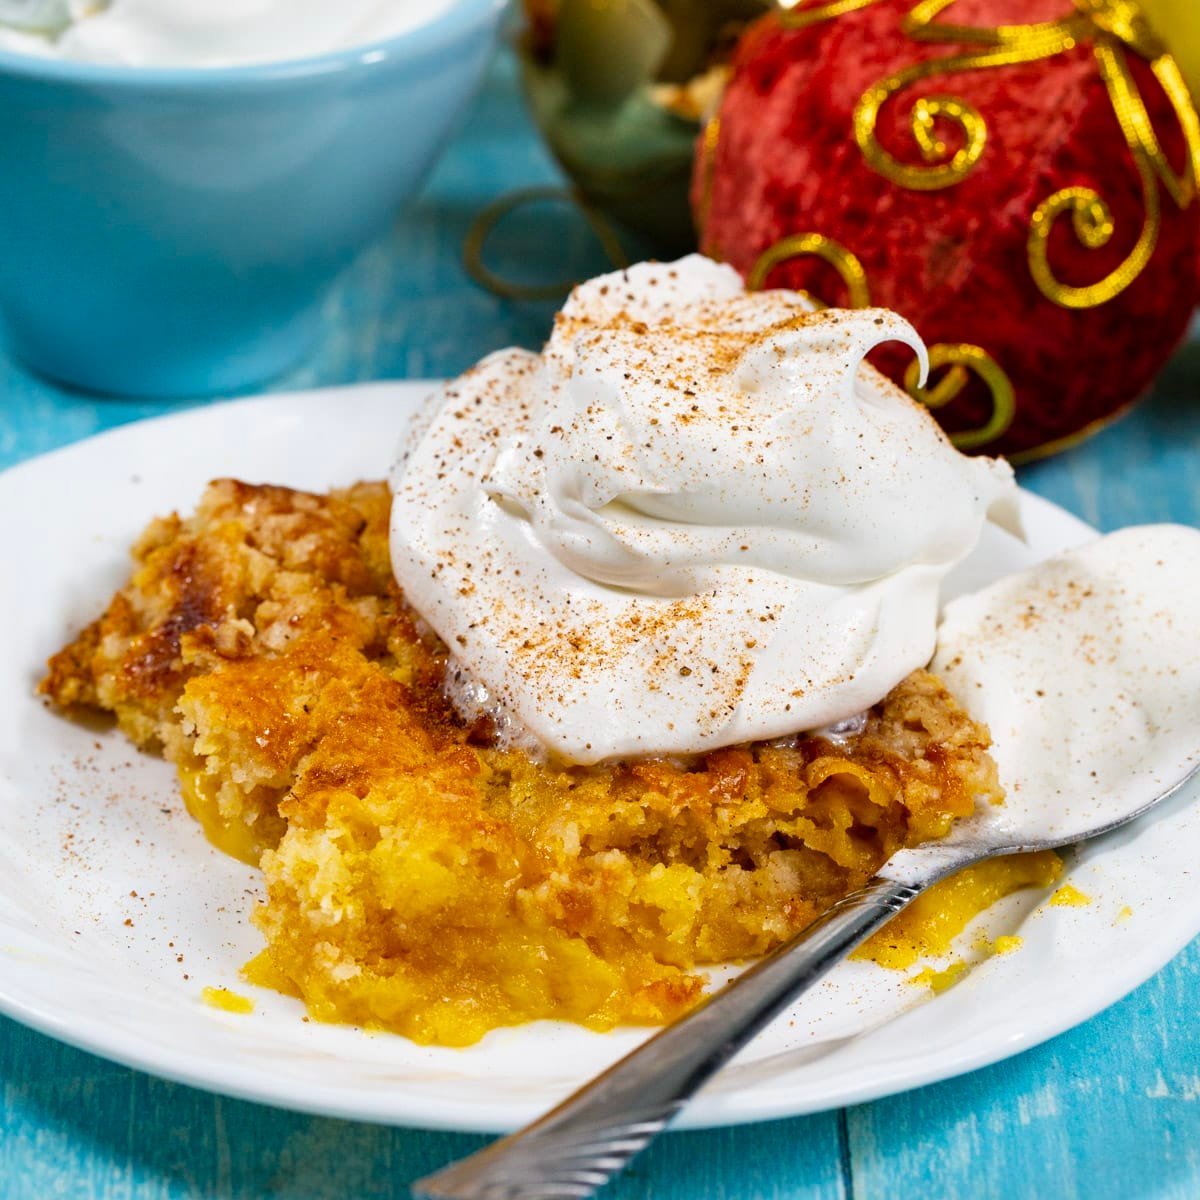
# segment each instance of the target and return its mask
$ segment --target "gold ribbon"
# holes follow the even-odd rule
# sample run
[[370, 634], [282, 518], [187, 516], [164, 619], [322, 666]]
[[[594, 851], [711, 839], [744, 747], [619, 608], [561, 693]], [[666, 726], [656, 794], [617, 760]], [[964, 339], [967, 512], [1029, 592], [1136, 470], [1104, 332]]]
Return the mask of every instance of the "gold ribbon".
[[[1200, 121], [1175, 61], [1158, 46], [1149, 30], [1132, 6], [1110, 0], [1094, 19], [1112, 24], [1094, 43], [1093, 52], [1141, 182], [1145, 217], [1137, 242], [1123, 261], [1104, 278], [1086, 286], [1070, 286], [1056, 278], [1048, 260], [1048, 244], [1057, 217], [1070, 213], [1075, 238], [1090, 250], [1106, 245], [1116, 231], [1110, 209], [1098, 192], [1088, 187], [1075, 186], [1062, 189], [1039, 204], [1032, 217], [1027, 247], [1030, 271], [1039, 290], [1058, 305], [1075, 309], [1093, 308], [1115, 298], [1139, 276], [1152, 257], [1162, 228], [1160, 185], [1180, 210], [1190, 207], [1196, 195], [1196, 177], [1200, 156]], [[1184, 170], [1178, 173], [1172, 168], [1155, 133], [1123, 50], [1125, 43], [1147, 58], [1179, 121], [1186, 145]], [[1075, 0], [1080, 4], [1099, 6], [1099, 0]]]
[[[987, 125], [979, 111], [965, 99], [943, 94], [919, 97], [910, 111], [910, 127], [924, 164], [905, 164], [884, 150], [874, 131], [883, 106], [895, 96], [921, 80], [980, 69], [1016, 65], [1045, 58], [1072, 48], [1087, 31], [1086, 19], [1078, 15], [1055, 21], [991, 29], [938, 23], [934, 19], [957, 0], [922, 0], [902, 19], [901, 29], [915, 41], [975, 45], [982, 49], [927, 60], [896, 72], [870, 87], [857, 104], [853, 119], [854, 137], [868, 164], [877, 172], [902, 187], [919, 190], [936, 190], [960, 183], [982, 158], [987, 138]], [[951, 153], [947, 143], [935, 135], [935, 122], [939, 117], [957, 126], [961, 145]]]
[[475, 282], [498, 297], [521, 301], [558, 299], [578, 283], [574, 278], [543, 284], [527, 284], [503, 277], [487, 266], [484, 260], [484, 251], [488, 237], [505, 216], [528, 204], [557, 201], [574, 204], [582, 214], [614, 267], [623, 268], [629, 265], [629, 260], [615, 231], [606, 219], [574, 189], [552, 186], [538, 186], [518, 189], [498, 198], [480, 212], [469, 229], [463, 247], [463, 262], [468, 273]]
[[[804, 233], [786, 237], [777, 242], [760, 256], [746, 277], [746, 288], [750, 291], [762, 290], [770, 273], [783, 262], [804, 256], [817, 256], [834, 268], [846, 286], [849, 299], [848, 308], [867, 308], [871, 304], [867, 275], [859, 259], [845, 247], [833, 239], [817, 233]], [[822, 308], [827, 306], [824, 301], [808, 292], [802, 292], [806, 297]]]
[[865, 8], [877, 2], [877, 0], [831, 0], [818, 6], [806, 5], [803, 0], [796, 3], [783, 6], [779, 14], [779, 23], [786, 28], [801, 28], [840, 16], [850, 12]]
[[[1012, 424], [1016, 412], [1015, 395], [1011, 382], [995, 360], [981, 347], [965, 343], [937, 343], [928, 347], [931, 374], [943, 368], [949, 368], [938, 381], [923, 388], [919, 386], [919, 365], [914, 361], [906, 371], [905, 386], [911, 396], [931, 409], [943, 408], [956, 398], [967, 385], [972, 372], [978, 376], [991, 393], [992, 413], [981, 427], [950, 434], [952, 442], [962, 450], [980, 449], [1002, 435]], [[763, 290], [772, 271], [782, 263], [806, 256], [818, 257], [836, 270], [846, 287], [851, 308], [870, 307], [869, 283], [865, 269], [856, 255], [834, 239], [817, 233], [793, 234], [777, 242], [760, 255], [746, 276], [746, 288], [751, 291]], [[807, 292], [802, 293], [820, 308], [827, 307], [823, 300]]]
[[[1115, 298], [1138, 277], [1152, 256], [1162, 230], [1161, 186], [1180, 210], [1189, 207], [1196, 195], [1196, 177], [1200, 169], [1200, 122], [1179, 67], [1156, 38], [1134, 0], [1072, 0], [1077, 11], [1053, 21], [985, 28], [936, 21], [956, 0], [922, 0], [902, 19], [901, 29], [916, 41], [977, 47], [903, 68], [871, 86], [862, 96], [853, 115], [853, 135], [867, 163], [880, 175], [909, 190], [937, 190], [959, 184], [982, 159], [987, 140], [987, 123], [975, 107], [962, 98], [940, 93], [916, 98], [909, 113], [910, 129], [923, 163], [906, 163], [892, 156], [877, 139], [876, 128], [882, 108], [898, 94], [920, 81], [971, 71], [1040, 61], [1089, 43], [1119, 125], [1141, 181], [1145, 218], [1136, 244], [1124, 260], [1104, 278], [1084, 287], [1059, 280], [1049, 262], [1048, 244], [1057, 219], [1069, 213], [1076, 238], [1083, 247], [1095, 250], [1107, 244], [1116, 233], [1110, 209], [1096, 189], [1080, 186], [1065, 187], [1039, 204], [1032, 216], [1026, 247], [1030, 276], [1044, 296], [1060, 306], [1078, 309], [1095, 307]], [[1183, 171], [1173, 169], [1154, 130], [1126, 57], [1129, 51], [1147, 61], [1171, 105], [1187, 146]], [[815, 7], [798, 5], [780, 16], [783, 23], [797, 28], [868, 6], [877, 0], [844, 0]], [[953, 149], [935, 131], [939, 119], [958, 128], [957, 148]]]
[[698, 150], [701, 185], [694, 218], [694, 223], [697, 230], [702, 231], [707, 223], [713, 196], [717, 148], [720, 136], [720, 117], [714, 113], [704, 125], [701, 135]]
[[1016, 414], [1015, 392], [1007, 375], [995, 360], [981, 347], [965, 343], [936, 343], [928, 348], [931, 375], [940, 368], [949, 367], [945, 375], [932, 387], [920, 388], [919, 383], [919, 364], [913, 361], [906, 370], [905, 386], [914, 399], [935, 410], [951, 403], [969, 383], [969, 372], [974, 372], [989, 390], [992, 401], [992, 414], [982, 426], [950, 435], [952, 443], [961, 450], [977, 450], [996, 440], [1011, 426]]

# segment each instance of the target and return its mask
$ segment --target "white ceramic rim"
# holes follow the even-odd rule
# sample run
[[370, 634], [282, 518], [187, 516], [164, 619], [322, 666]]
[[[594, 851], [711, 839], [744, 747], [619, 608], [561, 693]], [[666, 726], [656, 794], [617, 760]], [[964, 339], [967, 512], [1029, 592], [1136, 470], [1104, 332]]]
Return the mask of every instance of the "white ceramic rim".
[[[881, 1056], [868, 1071], [842, 1072], [819, 1095], [784, 1103], [770, 1088], [703, 1092], [675, 1124], [677, 1128], [715, 1127], [805, 1114], [864, 1102], [953, 1077], [996, 1062], [1055, 1037], [1117, 1002], [1169, 962], [1200, 930], [1200, 910], [1139, 940], [1104, 972], [1090, 977], [1090, 986], [1062, 988], [1037, 1014], [1002, 1007], [988, 1016], [986, 1028], [926, 1055]], [[299, 1092], [294, 1083], [234, 1061], [207, 1058], [188, 1051], [185, 1044], [149, 1051], [135, 1033], [87, 1021], [59, 1005], [38, 1004], [0, 978], [0, 1012], [36, 1030], [84, 1050], [161, 1077], [230, 1096], [320, 1115], [444, 1130], [503, 1132], [523, 1123], [544, 1106], [504, 1097], [472, 1095], [461, 1103], [433, 1102], [401, 1087], [382, 1105], [377, 1096], [351, 1085], [327, 1082]], [[71, 480], [92, 459], [118, 463], [132, 439], [160, 438], [165, 447], [189, 445], [189, 434], [215, 421], [235, 420], [244, 428], [274, 412], [317, 413], [355, 402], [383, 403], [394, 413], [415, 402], [434, 385], [417, 382], [268, 396], [210, 406], [124, 426], [20, 464], [0, 475], [0, 504], [14, 502], [45, 474]], [[1047, 501], [1025, 492], [1021, 503], [1032, 530], [1037, 530], [1043, 555], [1095, 535], [1091, 527]], [[861, 1035], [875, 1040], [889, 1028], [918, 1029], [935, 1005], [930, 1003], [905, 1013], [885, 1027]], [[1200, 782], [1170, 802], [1173, 813], [1200, 806]], [[982, 983], [996, 959], [972, 973]], [[212, 474], [222, 474], [219, 462], [212, 464]]]

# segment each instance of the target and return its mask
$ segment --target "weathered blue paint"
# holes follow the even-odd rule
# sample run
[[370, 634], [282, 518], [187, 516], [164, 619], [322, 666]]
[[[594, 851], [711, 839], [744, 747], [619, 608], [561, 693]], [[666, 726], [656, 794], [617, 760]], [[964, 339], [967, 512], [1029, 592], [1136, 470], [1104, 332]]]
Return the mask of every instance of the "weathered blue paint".
[[[970, 1076], [842, 1113], [662, 1139], [611, 1193], [616, 1200], [889, 1200], [900, 1196], [961, 1200], [1194, 1200], [1200, 1192], [1200, 945], [1195, 944], [1158, 976], [1102, 1016], [1039, 1049]], [[112, 1065], [0, 1020], [0, 1200], [177, 1200], [199, 1197], [329, 1200], [406, 1196], [406, 1182], [483, 1143], [476, 1137], [388, 1129], [312, 1118], [210, 1096]], [[545, 334], [552, 305], [509, 305], [474, 288], [459, 263], [463, 234], [479, 207], [510, 186], [556, 178], [519, 110], [509, 64], [501, 63], [466, 127], [424, 194], [387, 239], [349, 270], [323, 314], [320, 340], [308, 365], [274, 385], [279, 389], [384, 377], [453, 375], [487, 350], [514, 343], [536, 346]], [[1024, 471], [1023, 483], [1105, 529], [1142, 521], [1200, 522], [1200, 343], [1192, 342], [1168, 370], [1152, 398], [1124, 421], [1076, 451]], [[0, 358], [0, 466], [120, 423], [164, 411], [165, 405], [94, 399], [56, 390]], [[550, 273], [592, 274], [605, 265], [586, 228], [563, 211], [548, 208], [509, 220], [490, 249], [505, 271], [534, 279], [550, 245], [560, 248]]]

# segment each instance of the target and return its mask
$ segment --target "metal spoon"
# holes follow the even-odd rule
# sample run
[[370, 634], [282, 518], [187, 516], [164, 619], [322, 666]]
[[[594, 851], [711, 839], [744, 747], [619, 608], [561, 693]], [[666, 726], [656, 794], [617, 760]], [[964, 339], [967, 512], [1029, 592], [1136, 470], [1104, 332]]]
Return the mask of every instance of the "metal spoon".
[[762, 1028], [925, 889], [961, 868], [998, 855], [1071, 846], [1129, 823], [1181, 788], [1200, 768], [1200, 531], [1163, 525], [1112, 534], [949, 603], [944, 611], [933, 669], [992, 731], [992, 753], [1007, 791], [1004, 806], [982, 805], [946, 838], [894, 854], [874, 880], [838, 903], [786, 945], [750, 969], [699, 1008], [642, 1045], [544, 1117], [523, 1130], [415, 1184], [414, 1194], [427, 1200], [586, 1200], [657, 1136], [695, 1092]]
[[793, 939], [727, 985], [702, 1006], [659, 1033], [531, 1125], [412, 1185], [418, 1200], [586, 1200], [618, 1173], [666, 1127], [690, 1097], [760, 1030], [929, 886], [964, 867], [999, 855], [1065, 847], [1114, 830], [1147, 812], [1180, 788], [1200, 770], [1199, 763], [1158, 795], [1121, 811], [1110, 801], [1100, 806], [1100, 822], [1089, 828], [1056, 828], [1052, 837], [1044, 837], [1044, 817], [1029, 797], [1011, 796], [1004, 808], [982, 810], [959, 824], [947, 839], [896, 854], [867, 886], [846, 896]]

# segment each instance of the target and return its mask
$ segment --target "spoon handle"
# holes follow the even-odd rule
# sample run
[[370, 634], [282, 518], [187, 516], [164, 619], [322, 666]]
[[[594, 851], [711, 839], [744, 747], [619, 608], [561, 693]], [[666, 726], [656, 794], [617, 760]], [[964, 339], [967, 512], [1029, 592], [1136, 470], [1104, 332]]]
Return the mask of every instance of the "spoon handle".
[[764, 1026], [923, 891], [923, 887], [878, 878], [842, 899], [803, 931], [727, 985], [704, 1004], [646, 1042], [533, 1124], [412, 1185], [417, 1200], [587, 1200], [664, 1129], [689, 1098]]

